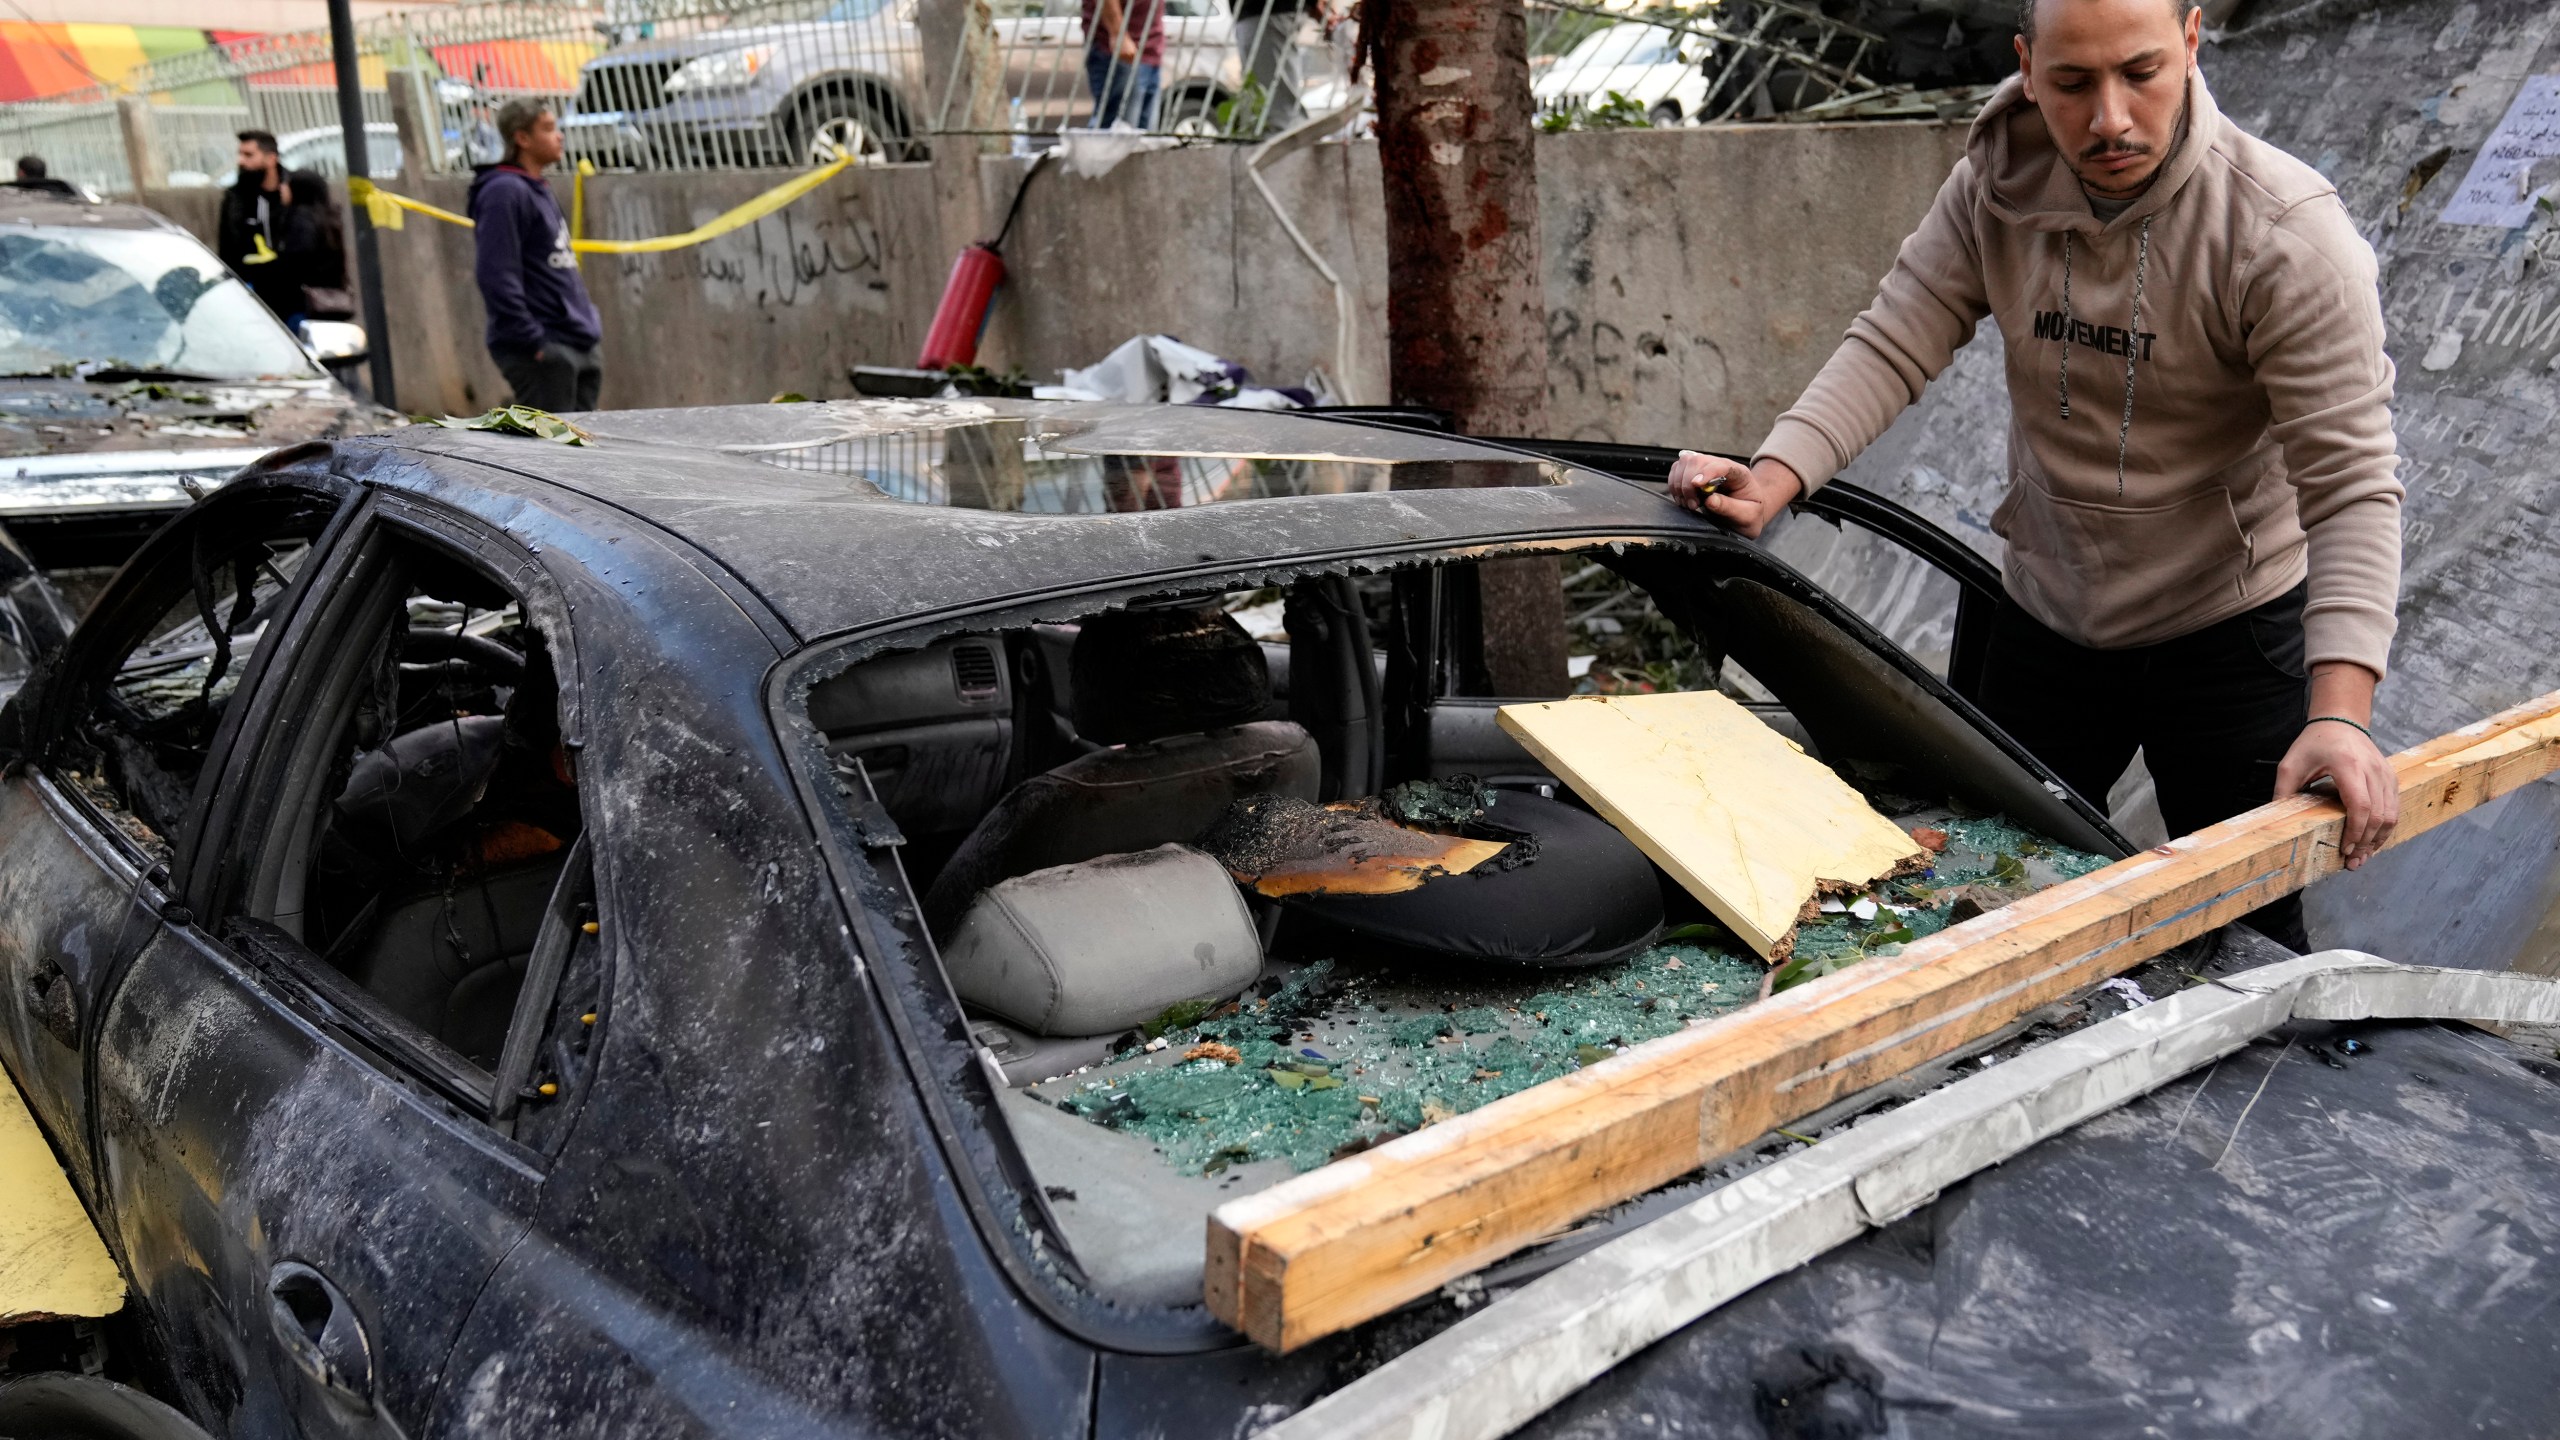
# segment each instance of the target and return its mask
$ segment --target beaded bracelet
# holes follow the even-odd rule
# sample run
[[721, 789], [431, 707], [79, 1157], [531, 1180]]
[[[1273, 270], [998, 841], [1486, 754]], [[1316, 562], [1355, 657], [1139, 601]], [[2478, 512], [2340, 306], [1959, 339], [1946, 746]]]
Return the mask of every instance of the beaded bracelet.
[[2369, 740], [2373, 738], [2371, 732], [2366, 726], [2346, 717], [2337, 715], [2312, 716], [2305, 724], [2329, 721], [2348, 725], [2366, 736]]

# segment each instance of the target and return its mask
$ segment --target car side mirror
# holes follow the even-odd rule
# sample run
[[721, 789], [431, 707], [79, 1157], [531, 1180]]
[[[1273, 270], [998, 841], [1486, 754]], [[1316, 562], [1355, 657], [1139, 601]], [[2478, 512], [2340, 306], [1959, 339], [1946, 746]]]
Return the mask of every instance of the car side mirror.
[[304, 347], [314, 360], [326, 366], [357, 363], [369, 358], [368, 336], [362, 326], [350, 322], [325, 320], [306, 320], [302, 328]]

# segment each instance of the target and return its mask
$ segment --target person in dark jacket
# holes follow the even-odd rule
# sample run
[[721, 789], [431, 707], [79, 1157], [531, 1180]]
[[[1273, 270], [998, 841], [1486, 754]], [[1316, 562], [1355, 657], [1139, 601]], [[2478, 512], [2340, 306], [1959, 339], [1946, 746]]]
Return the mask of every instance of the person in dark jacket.
[[552, 110], [537, 101], [519, 99], [500, 107], [496, 124], [506, 143], [504, 160], [478, 169], [467, 207], [476, 227], [476, 278], [484, 301], [488, 350], [513, 389], [516, 403], [558, 413], [595, 409], [601, 385], [599, 316], [580, 278], [567, 224], [542, 175], [564, 156], [565, 143]]
[[287, 319], [353, 319], [355, 306], [349, 289], [345, 242], [345, 220], [332, 195], [326, 177], [308, 170], [291, 172], [285, 185], [291, 200], [277, 247], [282, 257], [277, 263], [297, 288], [297, 309]]
[[280, 262], [290, 194], [275, 137], [268, 131], [253, 129], [238, 132], [237, 178], [224, 197], [217, 233], [217, 255], [282, 320], [301, 311], [300, 284]]
[[15, 163], [15, 178], [7, 183], [10, 188], [26, 191], [50, 194], [76, 200], [82, 198], [78, 189], [67, 182], [50, 176], [47, 162], [38, 155], [23, 155]]

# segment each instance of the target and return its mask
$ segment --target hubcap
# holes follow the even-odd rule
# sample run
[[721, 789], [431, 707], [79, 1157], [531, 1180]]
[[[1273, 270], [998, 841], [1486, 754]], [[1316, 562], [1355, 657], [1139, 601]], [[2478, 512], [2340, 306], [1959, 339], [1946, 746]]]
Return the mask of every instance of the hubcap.
[[853, 155], [858, 163], [875, 163], [885, 158], [885, 148], [876, 133], [862, 119], [852, 116], [835, 116], [822, 121], [812, 133], [807, 160], [812, 165], [831, 163], [839, 153]]

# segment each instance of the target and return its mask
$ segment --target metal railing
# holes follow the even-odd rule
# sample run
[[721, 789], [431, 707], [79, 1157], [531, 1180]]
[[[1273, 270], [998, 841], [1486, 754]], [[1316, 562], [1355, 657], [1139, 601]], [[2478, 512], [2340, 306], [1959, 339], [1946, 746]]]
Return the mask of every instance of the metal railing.
[[[560, 113], [572, 155], [607, 169], [718, 169], [804, 165], [842, 150], [879, 163], [920, 158], [938, 137], [1037, 148], [1072, 130], [1118, 125], [1193, 140], [1254, 140], [1350, 99], [1354, 36], [1346, 0], [481, 0], [365, 20], [357, 28], [369, 154], [379, 176], [454, 173], [498, 157], [494, 112], [510, 98], [538, 96]], [[1883, 40], [1796, 0], [1723, 0], [1702, 6], [1527, 0], [1533, 92], [1546, 129], [1658, 125], [1851, 109], [1887, 92], [1864, 73]], [[243, 128], [276, 133], [289, 167], [344, 173], [326, 31], [242, 38], [137, 66], [118, 87], [0, 107], [0, 152], [43, 154], [56, 174], [111, 194], [132, 190], [136, 177], [180, 186], [224, 183]]]

